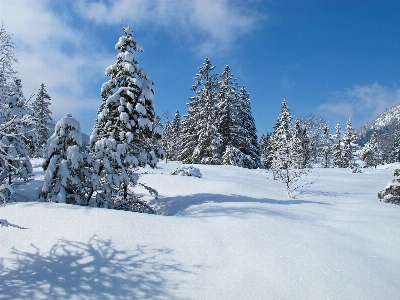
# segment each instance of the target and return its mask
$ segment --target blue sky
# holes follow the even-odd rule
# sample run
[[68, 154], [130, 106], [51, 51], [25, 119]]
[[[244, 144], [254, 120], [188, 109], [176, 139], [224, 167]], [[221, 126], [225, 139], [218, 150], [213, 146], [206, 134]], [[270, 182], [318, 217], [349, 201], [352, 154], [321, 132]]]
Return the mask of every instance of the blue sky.
[[343, 128], [347, 119], [351, 118], [355, 127], [359, 127], [388, 108], [400, 103], [400, 1], [278, 1], [170, 0], [149, 1], [141, 0], [89, 1], [36, 1], [0, 0], [0, 19], [12, 37], [19, 61], [15, 66], [21, 77], [27, 99], [43, 81], [52, 99], [53, 118], [57, 121], [68, 112], [80, 121], [84, 132], [90, 134], [101, 102], [100, 92], [101, 84], [108, 79], [104, 74], [104, 69], [116, 61], [115, 43], [123, 33], [122, 27], [129, 26], [133, 29], [135, 38], [141, 43], [145, 52], [134, 55], [155, 82], [155, 104], [158, 115], [168, 110], [172, 115], [178, 109], [182, 115], [186, 114], [188, 98], [194, 94], [190, 89], [195, 75], [207, 56], [216, 67], [216, 72], [221, 73], [225, 65], [229, 65], [239, 84], [244, 85], [250, 94], [253, 114], [259, 134], [272, 130], [278, 116], [282, 99], [286, 97], [293, 116], [300, 117], [310, 114], [326, 118], [333, 129], [338, 122]]

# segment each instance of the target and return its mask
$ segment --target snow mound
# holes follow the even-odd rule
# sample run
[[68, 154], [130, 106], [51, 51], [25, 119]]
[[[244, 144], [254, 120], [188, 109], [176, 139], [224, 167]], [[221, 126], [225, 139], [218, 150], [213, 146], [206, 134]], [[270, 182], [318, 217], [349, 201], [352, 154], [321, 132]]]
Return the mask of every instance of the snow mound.
[[202, 175], [199, 169], [192, 166], [187, 166], [189, 167], [180, 167], [171, 172], [171, 175], [191, 176], [202, 178]]

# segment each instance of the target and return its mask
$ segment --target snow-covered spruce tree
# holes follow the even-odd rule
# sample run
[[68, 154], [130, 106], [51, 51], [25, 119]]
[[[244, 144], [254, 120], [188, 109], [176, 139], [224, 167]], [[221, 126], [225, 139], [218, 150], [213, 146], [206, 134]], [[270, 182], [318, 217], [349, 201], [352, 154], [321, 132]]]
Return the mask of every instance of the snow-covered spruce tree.
[[316, 156], [315, 158], [316, 153], [313, 149], [315, 148], [313, 143], [313, 139], [310, 139], [309, 135], [306, 128], [305, 127], [302, 131], [301, 136], [301, 144], [303, 153], [302, 156], [302, 163], [303, 167], [310, 165], [314, 162], [316, 161]]
[[261, 160], [260, 147], [258, 143], [257, 131], [254, 119], [252, 115], [250, 101], [250, 97], [247, 91], [243, 85], [242, 87], [237, 95], [237, 114], [234, 123], [237, 124], [233, 127], [236, 128], [234, 138], [235, 136], [234, 144], [244, 155], [243, 163], [243, 167], [250, 168], [256, 168], [261, 166]]
[[293, 155], [293, 164], [294, 168], [298, 169], [302, 169], [310, 166], [310, 157], [309, 159], [310, 153], [309, 144], [308, 142], [306, 130], [302, 130], [300, 126], [300, 122], [297, 118], [295, 121], [295, 125], [292, 131]]
[[347, 168], [353, 168], [353, 167], [355, 160], [354, 155], [356, 148], [355, 142], [356, 138], [355, 134], [354, 134], [352, 125], [351, 124], [351, 120], [349, 119], [346, 124], [346, 130], [343, 135], [342, 144], [343, 144], [342, 155], [342, 167]]
[[331, 167], [332, 163], [332, 144], [333, 142], [332, 137], [329, 132], [329, 126], [330, 125], [326, 124], [323, 129], [322, 135], [321, 135], [318, 148], [318, 162], [321, 167], [326, 168]]
[[[273, 132], [269, 134], [268, 141], [265, 154], [265, 159], [263, 163], [264, 168], [268, 170], [271, 170], [275, 152], [277, 150], [276, 137], [276, 133], [277, 129], [280, 125], [280, 122], [279, 117], [273, 128]], [[274, 172], [272, 172], [273, 176], [274, 176], [274, 180], [276, 179], [275, 176]]]
[[3, 157], [1, 163], [1, 181], [8, 176], [8, 184], [11, 185], [14, 178], [26, 181], [32, 173], [32, 168], [29, 157], [34, 151], [34, 142], [37, 136], [34, 129], [35, 123], [22, 91], [22, 87], [20, 79], [15, 79], [14, 85], [11, 88], [11, 92], [0, 109], [0, 133], [1, 153]]
[[100, 190], [96, 191], [97, 206], [144, 212], [154, 212], [147, 204], [135, 196], [129, 196], [128, 185], [137, 183], [138, 175], [134, 172], [134, 168], [147, 166], [156, 167], [157, 161], [158, 149], [153, 149], [148, 143], [149, 139], [153, 137], [161, 139], [162, 131], [160, 127], [154, 125], [156, 118], [154, 110], [154, 82], [148, 78], [147, 73], [140, 67], [133, 55], [133, 51], [142, 52], [143, 48], [132, 36], [132, 30], [128, 27], [124, 29], [125, 35], [120, 37], [114, 49], [121, 51], [117, 57], [117, 62], [106, 69], [106, 75], [111, 78], [101, 87], [101, 94], [103, 101], [98, 111], [98, 116], [90, 140], [91, 151], [95, 165], [95, 172], [100, 178]]
[[13, 68], [13, 63], [17, 63], [17, 58], [14, 52], [14, 46], [11, 40], [11, 35], [7, 33], [3, 23], [0, 28], [0, 103], [5, 104], [8, 97], [12, 91], [11, 90], [12, 85], [16, 76], [16, 72]]
[[294, 137], [294, 130], [291, 125], [292, 117], [285, 98], [284, 98], [281, 109], [281, 113], [278, 119], [276, 130], [273, 135], [275, 151], [273, 152], [273, 156], [271, 164], [271, 169], [274, 179], [280, 180], [281, 182], [285, 183], [288, 196], [291, 197], [292, 193], [298, 188], [295, 184], [302, 176], [307, 175], [310, 171], [310, 165], [304, 166], [302, 167], [300, 162], [302, 161], [301, 154], [299, 148], [296, 144], [301, 144], [301, 140], [297, 142]]
[[262, 166], [266, 169], [269, 169], [270, 167], [269, 161], [268, 157], [269, 157], [268, 147], [269, 139], [271, 135], [272, 134], [267, 132], [266, 134], [262, 134], [259, 141], [261, 157], [261, 162]]
[[397, 177], [391, 182], [388, 183], [384, 190], [378, 193], [378, 198], [382, 201], [389, 203], [400, 205], [400, 169], [396, 169], [393, 175]]
[[210, 73], [215, 67], [207, 57], [202, 67], [200, 67], [200, 73], [196, 75], [194, 84], [192, 90], [196, 92], [199, 104], [197, 132], [198, 138], [196, 145], [193, 151], [192, 158], [192, 163], [211, 164], [222, 164], [222, 139], [218, 131], [217, 125], [216, 106], [217, 103], [216, 94], [218, 86], [217, 83], [217, 76]]
[[163, 126], [161, 121], [161, 117], [156, 114], [155, 115], [155, 120], [152, 125], [152, 127], [156, 129], [159, 133], [160, 134], [152, 134], [150, 138], [146, 138], [144, 142], [148, 149], [152, 149], [156, 153], [157, 159], [161, 159], [165, 158], [165, 153], [162, 144], [162, 138]]
[[[202, 74], [200, 73], [195, 76], [195, 84], [191, 86], [191, 90], [196, 92], [196, 95], [189, 98], [190, 102], [186, 104], [189, 106], [187, 114], [183, 116], [181, 131], [182, 129], [182, 134], [179, 154], [178, 159], [185, 163], [194, 163], [193, 153], [198, 143], [199, 133], [198, 135], [199, 127], [201, 106], [200, 102], [201, 98], [199, 94], [198, 87], [200, 86], [201, 82], [200, 82]], [[203, 68], [211, 63], [206, 57], [206, 62], [204, 66], [199, 68], [202, 73]], [[211, 70], [208, 70], [208, 72], [216, 67], [210, 65]]]
[[181, 130], [182, 132], [181, 123], [181, 117], [179, 111], [177, 110], [174, 116], [174, 118], [172, 122], [172, 131], [173, 139], [171, 155], [171, 159], [174, 160], [178, 160], [179, 155], [181, 148]]
[[165, 155], [166, 163], [170, 159], [172, 159], [173, 145], [173, 137], [174, 139], [172, 125], [169, 117], [165, 113], [164, 116], [165, 124], [163, 128], [162, 145]]
[[90, 155], [85, 153], [81, 153], [79, 148], [82, 142], [80, 123], [70, 114], [68, 114], [55, 125], [55, 133], [47, 140], [47, 151], [45, 160], [43, 163], [43, 168], [45, 172], [43, 187], [39, 195], [39, 201], [43, 201], [65, 203], [83, 205], [88, 205], [88, 194], [91, 188], [92, 176], [92, 159]]
[[244, 163], [244, 159], [246, 159], [245, 155], [238, 149], [236, 147], [229, 145], [227, 145], [227, 146], [224, 153], [222, 158], [223, 160], [223, 164], [228, 165], [243, 167]]
[[180, 147], [180, 151], [178, 157], [183, 163], [193, 163], [193, 153], [195, 148], [197, 144], [198, 136], [198, 131], [197, 133], [198, 128], [199, 112], [200, 108], [199, 107], [199, 99], [195, 96], [190, 98], [189, 106], [187, 115], [184, 116], [182, 122], [182, 134]]
[[220, 76], [220, 80], [218, 84], [217, 105], [218, 130], [222, 140], [221, 147], [223, 153], [228, 145], [232, 146], [236, 146], [234, 140], [240, 133], [237, 127], [238, 123], [234, 121], [237, 115], [237, 99], [236, 95], [237, 91], [237, 85], [236, 81], [231, 73], [231, 68], [227, 65]]
[[381, 161], [381, 155], [377, 139], [377, 135], [376, 131], [374, 131], [370, 139], [364, 146], [361, 150], [361, 158], [364, 162], [365, 163], [365, 167], [376, 167]]
[[9, 201], [12, 191], [11, 185], [15, 184], [15, 179], [26, 181], [32, 172], [32, 168], [28, 156], [32, 149], [32, 142], [36, 136], [32, 129], [34, 124], [21, 89], [22, 88], [20, 80], [16, 76], [16, 72], [13, 68], [13, 63], [18, 62], [14, 51], [14, 46], [11, 40], [11, 35], [7, 33], [3, 24], [0, 28], [0, 203]]
[[343, 151], [342, 140], [342, 134], [341, 129], [339, 124], [337, 124], [335, 128], [336, 129], [335, 133], [332, 137], [333, 142], [332, 145], [333, 166], [336, 167], [342, 168], [343, 166], [343, 156], [342, 149]]
[[49, 108], [51, 98], [48, 94], [43, 83], [42, 83], [38, 92], [36, 99], [32, 102], [31, 106], [33, 111], [33, 115], [36, 120], [36, 130], [38, 137], [36, 141], [35, 150], [35, 156], [40, 157], [44, 157], [46, 150], [47, 141], [50, 137], [49, 132], [50, 132], [49, 127], [52, 123], [51, 112]]

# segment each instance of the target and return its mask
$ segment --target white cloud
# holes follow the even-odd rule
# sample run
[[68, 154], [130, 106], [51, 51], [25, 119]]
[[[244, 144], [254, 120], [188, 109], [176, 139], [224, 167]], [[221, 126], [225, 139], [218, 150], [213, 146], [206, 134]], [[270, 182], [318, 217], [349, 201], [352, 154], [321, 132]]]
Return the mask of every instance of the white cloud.
[[[8, 33], [12, 34], [12, 40], [16, 47], [16, 53], [19, 61], [15, 66], [22, 81], [23, 90], [27, 98], [44, 83], [52, 99], [51, 109], [53, 113], [53, 119], [57, 121], [68, 112], [76, 116], [85, 114], [93, 121], [102, 98], [95, 99], [101, 85], [93, 87], [93, 81], [104, 75], [105, 68], [115, 61], [115, 54], [104, 52], [113, 49], [113, 44], [105, 51], [87, 34], [97, 25], [127, 25], [149, 31], [162, 29], [172, 36], [188, 40], [202, 57], [218, 51], [224, 51], [233, 47], [238, 38], [252, 31], [265, 17], [254, 11], [247, 10], [243, 1], [213, 0], [179, 0], [139, 1], [129, 0], [101, 1], [77, 0], [73, 10], [71, 5], [62, 6], [65, 10], [55, 10], [51, 8], [54, 3], [50, 0], [0, 0], [0, 19], [4, 24]], [[74, 22], [81, 22], [90, 29], [81, 28]], [[90, 130], [93, 124], [86, 126], [86, 131]], [[80, 122], [90, 122], [85, 119]], [[87, 96], [89, 89], [91, 94]]]
[[351, 118], [357, 127], [364, 125], [366, 122], [370, 121], [386, 110], [400, 103], [400, 88], [396, 87], [390, 88], [386, 86], [383, 86], [375, 82], [373, 84], [364, 86], [356, 85], [343, 91], [333, 93], [333, 98], [327, 103], [323, 104], [318, 107], [319, 112], [331, 119], [336, 117], [343, 120], [345, 118]]
[[239, 37], [249, 33], [258, 26], [267, 17], [254, 10], [246, 9], [246, 4], [242, 1], [214, 0], [180, 0], [172, 1], [168, 0], [146, 1], [118, 0], [106, 3], [104, 2], [99, 3], [88, 0], [81, 0], [81, 12], [88, 18], [99, 24], [119, 24], [123, 22], [131, 24], [136, 28], [150, 27], [164, 28], [172, 34], [176, 36], [178, 31], [184, 33], [186, 39], [190, 40], [195, 46], [201, 56], [228, 50], [235, 46], [235, 43]]
[[354, 114], [353, 110], [353, 106], [349, 103], [343, 102], [340, 102], [336, 103], [329, 103], [321, 104], [318, 108], [318, 110], [324, 113], [331, 115], [331, 114], [338, 115], [341, 117], [354, 119], [353, 118]]
[[44, 0], [32, 1], [15, 1], [1, 0], [0, 17], [8, 33], [12, 34], [12, 40], [16, 48], [18, 62], [14, 67], [22, 81], [23, 90], [27, 99], [33, 92], [37, 93], [40, 84], [44, 83], [49, 94], [52, 98], [51, 108], [55, 122], [68, 112], [74, 115], [81, 113], [82, 109], [88, 109], [96, 111], [99, 105], [99, 101], [86, 101], [85, 97], [86, 83], [96, 74], [102, 74], [107, 64], [101, 59], [95, 55], [89, 60], [84, 56], [88, 51], [87, 43], [82, 33], [71, 28], [57, 15], [48, 8], [49, 2]]

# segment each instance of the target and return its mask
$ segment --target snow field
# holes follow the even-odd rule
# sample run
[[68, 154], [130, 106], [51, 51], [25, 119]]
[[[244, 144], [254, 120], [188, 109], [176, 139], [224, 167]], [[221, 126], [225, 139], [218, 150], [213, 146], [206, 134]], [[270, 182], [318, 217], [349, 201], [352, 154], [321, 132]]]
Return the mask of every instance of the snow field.
[[[1, 264], [0, 299], [42, 298], [53, 299], [128, 299], [397, 299], [400, 292], [400, 232], [398, 228], [400, 207], [380, 202], [375, 195], [392, 179], [395, 165], [382, 166], [377, 169], [364, 169], [364, 173], [354, 174], [348, 169], [314, 169], [308, 180], [320, 179], [315, 184], [299, 189], [292, 199], [286, 197], [284, 184], [274, 180], [263, 170], [250, 170], [229, 166], [193, 165], [201, 170], [202, 178], [170, 175], [181, 163], [160, 163], [157, 169], [146, 168], [139, 181], [156, 189], [161, 197], [150, 202], [164, 215], [151, 215], [54, 203], [18, 202], [0, 208], [0, 218], [27, 229], [0, 227], [0, 250]], [[32, 194], [38, 180], [25, 187], [25, 195]], [[42, 175], [32, 162], [39, 179]], [[138, 188], [137, 193], [146, 193]]]

